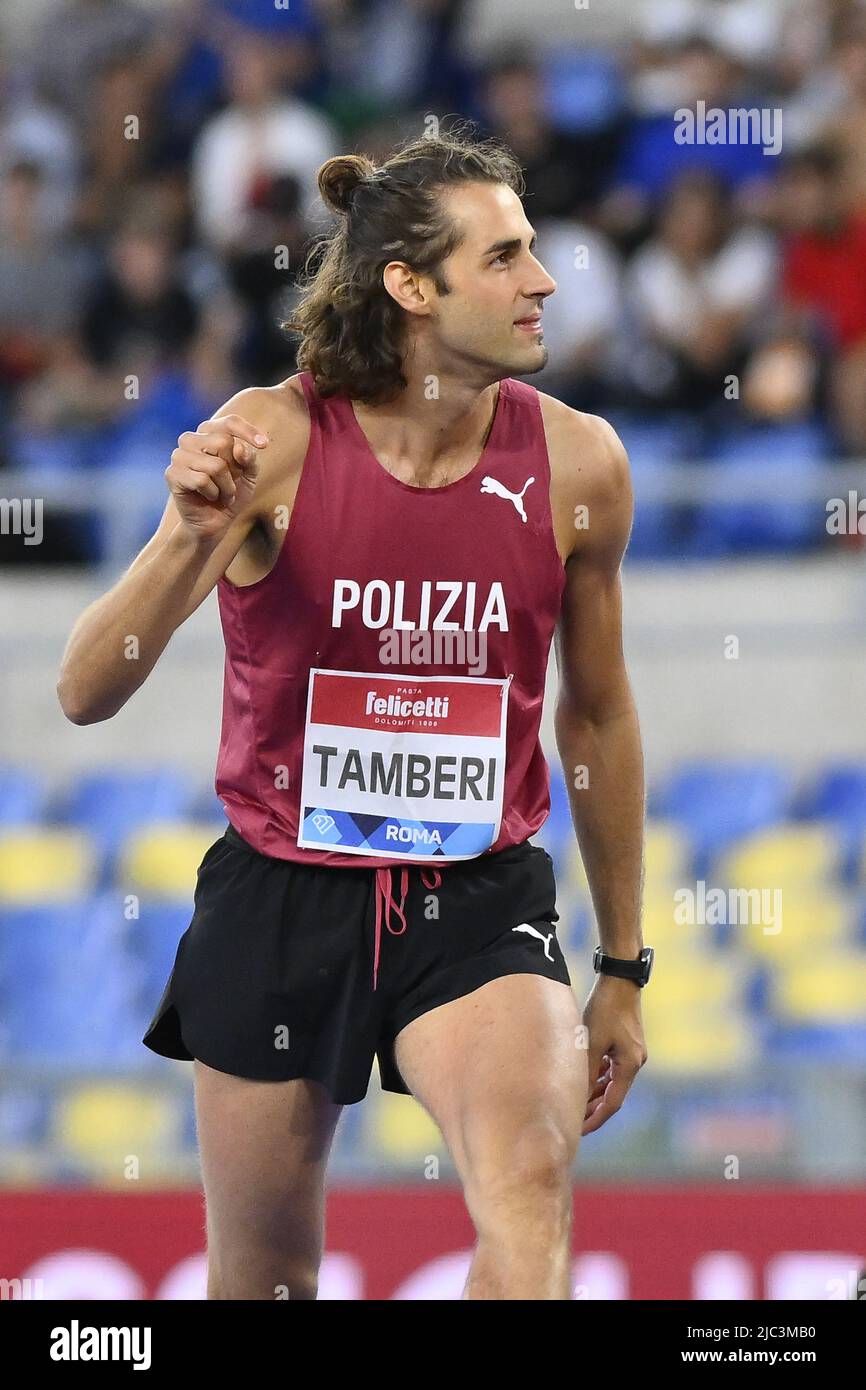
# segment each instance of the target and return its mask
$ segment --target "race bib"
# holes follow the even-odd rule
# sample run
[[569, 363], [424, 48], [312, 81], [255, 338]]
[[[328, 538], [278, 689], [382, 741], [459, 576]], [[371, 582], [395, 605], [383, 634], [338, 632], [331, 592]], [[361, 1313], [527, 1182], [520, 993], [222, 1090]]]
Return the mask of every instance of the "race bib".
[[497, 839], [501, 822], [505, 768], [508, 689], [512, 677], [497, 679], [464, 676], [416, 677], [311, 669], [304, 740], [299, 846], [365, 856], [453, 860], [472, 858], [489, 848]]

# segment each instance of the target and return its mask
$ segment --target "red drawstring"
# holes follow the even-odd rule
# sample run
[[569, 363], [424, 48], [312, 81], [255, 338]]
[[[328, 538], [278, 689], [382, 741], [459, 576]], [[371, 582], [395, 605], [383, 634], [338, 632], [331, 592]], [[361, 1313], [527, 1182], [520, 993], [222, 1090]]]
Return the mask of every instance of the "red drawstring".
[[[380, 868], [375, 871], [375, 927], [373, 981], [373, 989], [377, 989], [377, 978], [381, 944], [381, 929], [383, 918], [387, 930], [393, 935], [398, 936], [404, 933], [408, 926], [404, 910], [408, 887], [409, 867], [401, 867], [401, 894], [399, 903], [392, 897], [391, 868]], [[438, 889], [441, 885], [442, 879], [441, 872], [437, 869], [432, 870], [433, 882], [428, 884], [424, 868], [420, 870], [423, 885], [429, 889]], [[390, 908], [395, 909], [398, 916], [402, 921], [402, 926], [396, 929], [390, 924]]]

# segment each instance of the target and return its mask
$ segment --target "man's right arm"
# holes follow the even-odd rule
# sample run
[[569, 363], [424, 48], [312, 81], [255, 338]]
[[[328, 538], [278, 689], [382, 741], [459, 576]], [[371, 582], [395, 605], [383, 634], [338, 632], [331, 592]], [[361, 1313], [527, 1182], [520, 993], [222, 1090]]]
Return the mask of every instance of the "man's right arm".
[[56, 688], [63, 713], [75, 724], [90, 724], [112, 718], [144, 682], [175, 631], [203, 602], [243, 545], [260, 515], [268, 481], [274, 477], [278, 454], [285, 460], [285, 422], [276, 416], [272, 393], [256, 389], [240, 393], [197, 431], [182, 435], [165, 475], [171, 494], [157, 531], [114, 587], [83, 611], [69, 636]]

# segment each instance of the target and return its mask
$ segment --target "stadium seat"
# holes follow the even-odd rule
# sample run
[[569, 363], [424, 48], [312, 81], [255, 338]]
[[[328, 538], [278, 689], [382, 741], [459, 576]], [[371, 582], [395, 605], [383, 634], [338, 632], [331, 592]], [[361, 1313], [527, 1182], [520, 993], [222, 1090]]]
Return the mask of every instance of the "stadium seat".
[[193, 904], [186, 898], [180, 902], [142, 901], [140, 919], [135, 923], [134, 948], [138, 957], [142, 960], [145, 972], [143, 988], [147, 998], [155, 1005], [167, 981], [174, 963], [180, 939], [190, 923]]
[[181, 822], [153, 824], [133, 833], [122, 847], [118, 864], [118, 882], [131, 891], [151, 894], [156, 897], [191, 901], [194, 893], [198, 868], [207, 850], [217, 838], [213, 826]]
[[666, 491], [671, 463], [688, 463], [701, 455], [700, 437], [692, 421], [673, 415], [658, 417], [612, 412], [609, 418], [620, 435], [629, 457], [635, 504], [632, 529], [627, 552], [627, 560], [653, 561], [683, 555], [680, 519], [682, 508], [675, 505]]
[[138, 1003], [142, 971], [130, 948], [122, 915], [111, 900], [99, 894], [60, 905], [0, 909], [0, 1008], [7, 1054], [18, 1061], [44, 1062], [63, 1067], [103, 1065], [141, 1064], [141, 1009]]
[[[752, 955], [763, 959], [770, 965], [794, 960], [801, 952], [812, 953], [855, 946], [854, 910], [848, 895], [834, 885], [808, 886], [794, 880], [789, 882], [781, 881], [777, 886], [781, 892], [779, 922], [755, 920], [755, 913], [759, 910], [757, 900], [750, 912], [750, 920], [729, 930], [736, 933], [736, 943]], [[774, 915], [777, 903], [775, 899], [768, 907]]]
[[188, 780], [173, 767], [146, 769], [123, 769], [109, 767], [81, 777], [73, 787], [63, 809], [63, 819], [86, 829], [98, 844], [101, 853], [111, 856], [116, 853], [121, 843], [139, 827], [157, 821], [176, 821], [187, 816], [193, 797], [193, 789]]
[[759, 831], [733, 846], [719, 858], [714, 868], [714, 882], [743, 885], [753, 888], [775, 887], [785, 881], [787, 885], [821, 883], [838, 877], [843, 867], [843, 851], [838, 838], [830, 827], [820, 823], [791, 822]]
[[200, 822], [212, 822], [224, 827], [229, 823], [223, 804], [216, 795], [213, 787], [208, 787], [206, 791], [195, 798], [190, 813], [191, 819]]
[[74, 1087], [61, 1101], [56, 1116], [56, 1137], [68, 1160], [102, 1185], [128, 1188], [140, 1179], [150, 1183], [172, 1166], [172, 1158], [180, 1148], [181, 1113], [173, 1097], [154, 1091], [118, 1083], [98, 1083]]
[[15, 831], [8, 828], [0, 833], [0, 903], [35, 904], [66, 901], [82, 895], [93, 885], [96, 869], [96, 860], [92, 843], [80, 830], [34, 828]]
[[20, 827], [38, 822], [43, 810], [45, 799], [45, 790], [41, 779], [24, 768], [9, 763], [0, 765], [0, 827]]
[[866, 951], [840, 951], [802, 954], [791, 966], [781, 959], [772, 981], [772, 1006], [778, 1017], [791, 1023], [844, 1024], [862, 1025], [866, 1017]]
[[690, 529], [689, 552], [703, 556], [754, 551], [788, 551], [814, 545], [826, 538], [825, 514], [808, 495], [796, 496], [797, 484], [823, 486], [824, 460], [833, 451], [824, 430], [807, 422], [795, 422], [783, 425], [753, 426], [722, 441], [714, 451], [714, 461], [724, 466], [732, 491], [740, 493], [754, 481], [757, 472], [773, 484], [771, 492], [757, 496], [755, 501], [729, 502], [714, 499], [698, 506]]
[[557, 874], [575, 839], [575, 835], [566, 785], [561, 766], [554, 760], [550, 765], [550, 814], [540, 829], [532, 838], [533, 842], [543, 846], [552, 857]]
[[691, 1076], [708, 1076], [739, 1071], [752, 1063], [760, 1050], [756, 1028], [748, 1014], [725, 1009], [717, 1013], [696, 1007], [669, 1014], [647, 1008], [645, 1016], [645, 1037], [654, 1075]]
[[712, 858], [744, 836], [784, 820], [790, 794], [790, 776], [777, 764], [756, 762], [729, 763], [697, 762], [684, 764], [672, 775], [652, 804], [652, 814], [670, 819], [681, 826], [693, 845], [696, 857], [695, 870], [698, 877], [706, 878]]
[[800, 797], [795, 806], [795, 814], [803, 818], [825, 821], [833, 825], [842, 839], [848, 854], [853, 856], [866, 832], [866, 765], [854, 764], [837, 764], [825, 769]]
[[691, 853], [687, 838], [677, 825], [659, 820], [648, 819], [645, 828], [645, 879], [647, 883], [683, 882], [689, 875]]
[[719, 1015], [728, 1010], [735, 1012], [742, 997], [746, 981], [746, 971], [742, 963], [714, 951], [697, 949], [680, 956], [669, 956], [653, 974], [651, 992], [648, 988], [643, 995], [645, 1018], [654, 1020], [657, 1016], [670, 1017], [699, 1010]]
[[102, 1071], [133, 1070], [144, 1065], [147, 1056], [140, 1039], [147, 1024], [130, 996], [122, 992], [117, 982], [89, 981], [76, 990], [64, 994], [49, 978], [42, 985], [12, 992], [5, 1004], [10, 1039], [9, 1056], [20, 1065], [50, 1065], [54, 1071], [98, 1070]]
[[860, 1069], [866, 1052], [866, 1023], [856, 1022], [849, 1023], [823, 1024], [791, 1024], [779, 1022], [767, 1032], [763, 1054], [772, 1060], [787, 1063], [801, 1063], [811, 1067], [835, 1064], [851, 1064]]

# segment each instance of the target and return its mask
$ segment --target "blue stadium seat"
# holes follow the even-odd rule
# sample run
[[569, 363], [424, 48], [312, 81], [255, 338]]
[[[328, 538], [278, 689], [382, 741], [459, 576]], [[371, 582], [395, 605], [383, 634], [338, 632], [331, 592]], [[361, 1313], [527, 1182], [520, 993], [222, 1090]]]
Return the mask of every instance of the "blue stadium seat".
[[610, 417], [629, 455], [635, 501], [633, 525], [627, 556], [634, 560], [652, 560], [666, 558], [680, 550], [676, 508], [667, 500], [657, 500], [657, 486], [664, 481], [669, 465], [674, 462], [685, 462], [700, 456], [700, 440], [694, 424], [677, 416], [646, 417], [628, 413], [612, 413]]
[[6, 1153], [19, 1147], [42, 1145], [46, 1142], [51, 1118], [52, 1107], [50, 1097], [31, 1083], [27, 1082], [6, 1087], [0, 1095], [0, 1150]]
[[790, 792], [790, 776], [774, 763], [726, 763], [694, 762], [681, 766], [652, 800], [651, 814], [663, 816], [679, 823], [692, 842], [696, 858], [695, 868], [699, 877], [705, 877], [714, 855], [743, 836], [785, 818]]
[[831, 821], [844, 842], [848, 873], [853, 871], [863, 837], [866, 832], [866, 765], [853, 763], [835, 765], [825, 768], [795, 802], [794, 813], [798, 818]]
[[212, 787], [210, 787], [196, 799], [192, 808], [191, 818], [196, 821], [218, 824], [225, 826], [229, 823], [222, 803], [216, 795]]
[[108, 767], [82, 777], [73, 788], [63, 811], [63, 819], [85, 828], [90, 834], [105, 857], [113, 858], [122, 843], [134, 830], [149, 822], [178, 820], [186, 816], [192, 803], [194, 791], [188, 779], [171, 767], [144, 769], [122, 769]]
[[778, 1025], [768, 1031], [763, 1055], [773, 1060], [808, 1063], [851, 1062], [861, 1066], [866, 1055], [866, 1023], [842, 1023], [822, 1025]]
[[29, 771], [14, 764], [3, 763], [0, 767], [0, 826], [9, 827], [39, 822], [46, 799], [45, 789], [41, 779]]
[[6, 1029], [7, 1053], [19, 1060], [46, 1061], [63, 1066], [112, 1064], [125, 1058], [134, 1064], [138, 1059], [130, 1048], [130, 1036], [139, 1028], [141, 969], [130, 949], [122, 913], [108, 895], [102, 894], [65, 905], [0, 911], [0, 1010]]
[[550, 814], [540, 830], [533, 838], [534, 842], [542, 846], [553, 858], [557, 873], [564, 857], [570, 850], [575, 838], [575, 833], [571, 816], [567, 790], [562, 769], [558, 762], [550, 763]]
[[179, 941], [189, 925], [192, 914], [192, 904], [187, 901], [177, 902], [142, 903], [140, 919], [135, 923], [134, 950], [143, 967], [143, 987], [148, 1001], [155, 1007], [173, 966]]
[[143, 1066], [147, 1060], [141, 1038], [146, 1026], [141, 1012], [135, 1010], [129, 1000], [112, 995], [86, 998], [85, 994], [65, 996], [49, 991], [26, 999], [17, 995], [9, 1003], [10, 1058], [20, 1065], [49, 1065], [54, 1069], [72, 1072], [80, 1069], [123, 1070]]
[[794, 491], [797, 485], [819, 484], [826, 476], [825, 460], [832, 447], [822, 428], [804, 421], [785, 425], [755, 426], [724, 439], [713, 452], [713, 460], [724, 465], [734, 491], [746, 490], [757, 471], [779, 481], [773, 497], [733, 503], [715, 500], [697, 506], [687, 545], [692, 555], [712, 556], [746, 552], [783, 552], [815, 546], [826, 538], [824, 509], [811, 496], [798, 497]]

